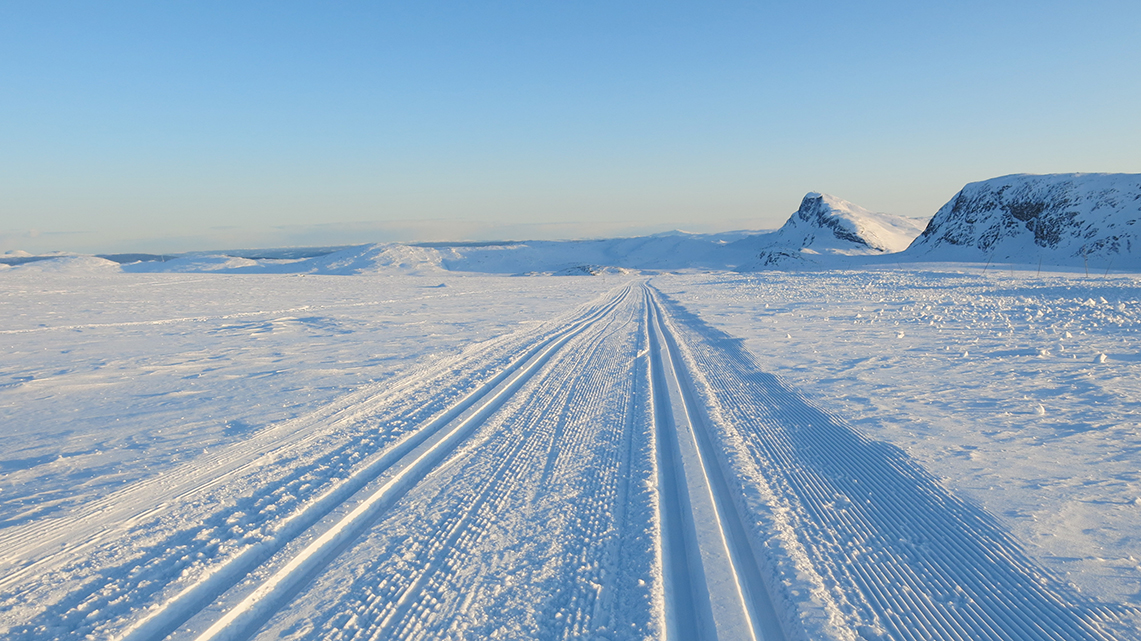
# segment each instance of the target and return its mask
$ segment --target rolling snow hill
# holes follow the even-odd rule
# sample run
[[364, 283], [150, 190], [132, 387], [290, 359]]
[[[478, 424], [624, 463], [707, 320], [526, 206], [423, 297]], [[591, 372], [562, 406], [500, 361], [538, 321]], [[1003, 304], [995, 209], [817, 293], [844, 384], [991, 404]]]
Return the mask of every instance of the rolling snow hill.
[[278, 249], [253, 256], [246, 252], [222, 252], [183, 255], [166, 261], [141, 261], [123, 265], [123, 271], [131, 272], [287, 273], [325, 275], [345, 275], [371, 273], [428, 275], [450, 271], [516, 275], [588, 275], [646, 270], [711, 269], [732, 269], [753, 257], [756, 242], [741, 244], [740, 239], [758, 237], [744, 232], [717, 234], [693, 234], [682, 231], [642, 237], [563, 241], [533, 241], [410, 245], [396, 244], [378, 244], [355, 246], [301, 258], [278, 258]]
[[348, 247], [281, 250], [244, 250], [187, 254], [164, 260], [142, 260], [122, 265], [126, 272], [185, 272], [340, 275], [372, 273], [431, 275], [447, 271], [518, 275], [591, 275], [614, 273], [700, 269], [748, 271], [771, 268], [791, 256], [826, 267], [830, 256], [879, 255], [903, 250], [923, 227], [917, 220], [872, 212], [833, 196], [809, 192], [800, 207], [777, 232], [743, 231], [714, 234], [696, 234], [677, 231], [641, 237], [558, 241], [510, 241], [479, 243], [374, 244]]
[[1073, 174], [1040, 175], [1016, 174], [969, 184], [937, 212], [925, 230], [903, 254], [909, 258], [920, 260], [986, 261], [1030, 263], [1040, 261], [1054, 265], [1084, 265], [1100, 268], [1141, 269], [1141, 233], [1136, 225], [1141, 218], [1141, 174]]
[[810, 191], [780, 230], [697, 235], [678, 231], [641, 237], [558, 241], [520, 241], [405, 244], [389, 243], [343, 247], [221, 251], [185, 254], [173, 257], [139, 254], [84, 257], [63, 254], [38, 256], [10, 253], [0, 257], [0, 267], [77, 271], [121, 266], [127, 272], [289, 273], [323, 275], [377, 274], [426, 276], [451, 272], [517, 275], [593, 275], [609, 273], [703, 270], [757, 271], [795, 264], [823, 268], [882, 262], [877, 258], [891, 254], [891, 262], [996, 262], [1127, 270], [1141, 270], [1141, 237], [1135, 224], [1141, 219], [1141, 174], [1016, 174], [968, 184], [924, 226], [916, 219], [873, 212], [834, 196]]

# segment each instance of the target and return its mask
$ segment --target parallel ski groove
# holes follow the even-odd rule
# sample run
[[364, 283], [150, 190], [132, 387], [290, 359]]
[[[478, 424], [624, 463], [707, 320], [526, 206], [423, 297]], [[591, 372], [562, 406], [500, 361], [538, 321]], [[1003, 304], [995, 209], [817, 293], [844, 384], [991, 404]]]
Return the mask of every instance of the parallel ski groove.
[[[668, 423], [659, 428], [660, 438], [672, 442], [663, 449], [662, 465], [675, 467], [663, 479], [663, 485], [678, 484], [679, 503], [662, 511], [674, 522], [669, 525], [674, 531], [666, 533], [676, 554], [683, 547], [688, 563], [674, 563], [670, 607], [679, 611], [669, 618], [674, 628], [669, 636], [679, 638], [748, 638], [776, 641], [785, 637], [762, 577], [762, 571], [753, 553], [735, 501], [697, 405], [682, 361], [678, 354], [677, 339], [668, 329], [653, 291], [646, 287], [644, 291], [654, 380], [666, 386], [667, 390], [655, 390], [653, 402], [670, 404], [655, 414]], [[697, 523], [698, 518], [711, 519], [716, 523]], [[686, 617], [697, 617], [697, 622], [686, 621]], [[683, 514], [668, 514], [680, 508]], [[689, 576], [676, 576], [688, 570]], [[678, 546], [678, 537], [685, 542]]]
[[[530, 534], [516, 529], [502, 530], [504, 517], [525, 504], [529, 512], [550, 513], [555, 521], [541, 524], [558, 537], [558, 551], [541, 564], [549, 571], [559, 567], [560, 589], [544, 593], [542, 623], [540, 638], [572, 638], [593, 633], [604, 611], [615, 615], [613, 590], [627, 580], [612, 574], [598, 575], [614, 566], [604, 561], [616, 558], [628, 466], [623, 464], [633, 422], [630, 371], [637, 353], [630, 309], [575, 338], [500, 412], [483, 427], [456, 457], [441, 465], [434, 485], [421, 488], [392, 511], [415, 509], [411, 522], [426, 526], [419, 532], [388, 539], [389, 517], [374, 528], [376, 560], [363, 568], [347, 560], [333, 572], [350, 567], [361, 583], [345, 589], [347, 600], [333, 611], [322, 613], [319, 628], [333, 634], [339, 621], [352, 620], [353, 630], [334, 632], [343, 639], [410, 638], [447, 623], [452, 630], [468, 618], [465, 612], [473, 599], [487, 603], [478, 597], [482, 575], [480, 556], [489, 552], [485, 541]], [[621, 417], [621, 422], [606, 429], [589, 418], [600, 415]], [[551, 483], [567, 489], [554, 496], [541, 492]], [[601, 447], [600, 437], [618, 441]]]
[[[8, 550], [14, 558], [29, 558], [27, 552], [37, 546], [51, 550], [49, 540], [99, 521], [108, 523], [96, 537], [67, 545], [5, 574], [0, 580], [19, 589], [11, 598], [37, 585], [20, 586], [19, 581], [49, 572], [75, 572], [62, 563], [91, 563], [84, 557], [116, 542], [111, 551], [122, 549], [117, 541], [150, 528], [161, 536], [120, 563], [96, 570], [96, 581], [87, 581], [28, 623], [8, 630], [14, 639], [79, 638], [95, 633], [112, 637], [128, 607], [160, 592], [179, 572], [196, 547], [218, 559], [179, 595], [141, 611], [145, 620], [164, 620], [164, 625], [135, 619], [133, 635], [149, 628], [157, 639], [245, 574], [234, 568], [249, 568], [293, 538], [326, 509], [314, 509], [314, 502], [336, 507], [358, 480], [366, 480], [401, 442], [423, 441], [416, 433], [448, 411], [435, 400], [452, 398], [463, 404], [480, 394], [470, 394], [471, 382], [499, 370], [491, 385], [514, 371], [545, 346], [606, 316], [630, 293], [626, 288], [565, 317], [565, 321], [489, 340], [460, 357], [441, 361], [393, 383], [369, 386], [344, 397], [290, 429], [275, 428], [162, 476], [150, 478], [62, 519], [51, 519], [4, 532], [7, 537], [19, 536], [27, 545]], [[192, 500], [228, 523], [227, 514], [282, 502], [281, 497], [294, 501], [277, 513], [292, 518], [257, 521], [265, 515], [246, 518], [275, 538], [252, 545], [241, 540], [240, 531], [234, 542], [208, 545], [191, 531], [173, 530], [162, 539], [165, 528], [156, 528], [153, 519]], [[244, 507], [213, 498], [207, 492], [241, 493], [247, 470], [257, 474], [280, 469], [279, 478], [258, 486]], [[159, 497], [162, 502], [139, 511], [134, 495]], [[312, 485], [325, 496], [300, 504], [295, 497], [313, 494]], [[115, 511], [120, 501], [135, 513], [128, 518]], [[213, 531], [229, 536], [220, 520]], [[358, 455], [375, 451], [372, 463]], [[521, 348], [525, 353], [522, 360], [510, 352]], [[415, 404], [430, 397], [432, 405]], [[314, 422], [322, 429], [303, 429]], [[204, 530], [214, 517], [197, 526]], [[99, 582], [98, 572], [108, 579], [108, 583]], [[329, 442], [343, 442], [331, 451]], [[267, 459], [274, 467], [261, 467]], [[163, 563], [176, 564], [168, 571]], [[459, 399], [457, 392], [470, 395]]]
[[660, 551], [664, 580], [664, 596], [665, 630], [667, 638], [686, 639], [699, 639], [701, 634], [699, 621], [703, 618], [710, 618], [708, 602], [699, 599], [703, 586], [700, 569], [692, 569], [694, 551], [687, 549], [693, 546], [690, 521], [684, 517], [689, 510], [685, 486], [677, 459], [677, 438], [672, 424], [673, 418], [668, 398], [662, 398], [666, 393], [665, 374], [659, 363], [660, 358], [651, 353], [661, 347], [652, 326], [652, 306], [647, 292], [644, 296], [644, 320], [647, 348], [651, 355], [647, 362], [649, 386], [653, 416], [659, 493]]
[[[574, 447], [559, 426], [573, 405], [576, 414], [588, 413], [597, 400], [602, 367], [582, 367], [592, 362], [603, 341], [584, 337], [577, 342], [586, 344], [564, 350], [543, 375], [529, 384], [526, 400], [519, 409], [513, 411], [511, 421], [516, 429], [497, 431], [499, 446], [480, 453], [480, 460], [499, 461], [485, 477], [470, 504], [441, 524], [426, 551], [428, 557], [415, 560], [423, 566], [396, 592], [391, 592], [391, 580], [385, 580], [386, 598], [374, 600], [366, 610], [358, 614], [358, 625], [360, 620], [381, 620], [374, 630], [356, 633], [352, 638], [405, 638], [420, 626], [430, 624], [422, 618], [430, 615], [417, 604], [426, 601], [449, 603], [448, 595], [468, 589], [455, 584], [456, 576], [448, 574], [463, 561], [471, 544], [479, 540], [498, 512], [500, 503], [520, 486], [513, 482], [541, 466], [541, 473], [548, 473], [552, 454]], [[446, 615], [440, 612], [431, 612], [433, 621]], [[523, 418], [534, 414], [536, 422]], [[547, 453], [547, 463], [543, 464], [543, 452]], [[556, 412], [551, 412], [551, 407], [562, 407]], [[588, 384], [582, 385], [584, 374]]]
[[[433, 432], [419, 441], [424, 444], [439, 429], [443, 429], [468, 408], [478, 407], [473, 414], [447, 430], [443, 437], [418, 454], [416, 449], [409, 448], [408, 456], [415, 457], [410, 461], [393, 462], [393, 469], [400, 468], [395, 475], [340, 521], [327, 530], [237, 606], [198, 637], [203, 641], [210, 639], [244, 639], [250, 636], [297, 592], [301, 587], [366, 530], [380, 513], [435, 467], [477, 427], [505, 403], [570, 340], [599, 320], [606, 317], [629, 293], [625, 291], [607, 305], [544, 342], [516, 362], [516, 366], [502, 374], [482, 388], [478, 398], [451, 411], [427, 428]], [[482, 402], [482, 397], [489, 394], [491, 399]]]

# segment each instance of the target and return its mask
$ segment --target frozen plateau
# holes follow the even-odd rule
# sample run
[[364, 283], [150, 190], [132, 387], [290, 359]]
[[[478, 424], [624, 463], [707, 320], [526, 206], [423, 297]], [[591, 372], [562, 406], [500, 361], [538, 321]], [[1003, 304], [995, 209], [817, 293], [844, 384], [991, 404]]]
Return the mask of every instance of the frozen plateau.
[[0, 636], [6, 640], [485, 639], [1034, 640], [1141, 639], [1141, 248], [1135, 235], [1141, 212], [1141, 176], [1120, 174], [1012, 175], [967, 185], [927, 222], [875, 213], [833, 196], [812, 192], [778, 231], [569, 241], [394, 244], [160, 255], [0, 254], [0, 427]]

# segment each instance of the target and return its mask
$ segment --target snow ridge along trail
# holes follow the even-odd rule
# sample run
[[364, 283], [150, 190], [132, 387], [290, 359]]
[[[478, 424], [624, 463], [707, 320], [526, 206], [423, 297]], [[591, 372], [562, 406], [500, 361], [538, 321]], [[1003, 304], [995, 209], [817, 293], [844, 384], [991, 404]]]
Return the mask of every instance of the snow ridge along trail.
[[1036, 566], [1009, 535], [987, 513], [956, 498], [898, 448], [864, 438], [841, 419], [822, 410], [772, 375], [759, 371], [739, 341], [712, 328], [655, 291], [691, 377], [696, 395], [702, 400], [733, 481], [738, 504], [753, 517], [754, 550], [767, 550], [774, 601], [792, 606], [782, 610], [800, 620], [785, 622], [790, 629], [804, 629], [810, 638], [975, 639], [1110, 639], [1118, 617], [1111, 609], [1083, 597]]

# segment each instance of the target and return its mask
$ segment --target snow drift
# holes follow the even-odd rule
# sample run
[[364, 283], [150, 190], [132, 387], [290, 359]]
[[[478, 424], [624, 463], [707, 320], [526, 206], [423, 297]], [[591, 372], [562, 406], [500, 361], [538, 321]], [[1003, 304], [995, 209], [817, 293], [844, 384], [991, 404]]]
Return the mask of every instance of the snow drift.
[[1016, 174], [969, 184], [937, 212], [923, 232], [904, 253], [906, 257], [921, 260], [990, 261], [1028, 263], [1038, 261], [1056, 265], [1081, 265], [1141, 269], [1141, 238], [1136, 224], [1141, 217], [1141, 174], [1073, 174], [1040, 175]]

